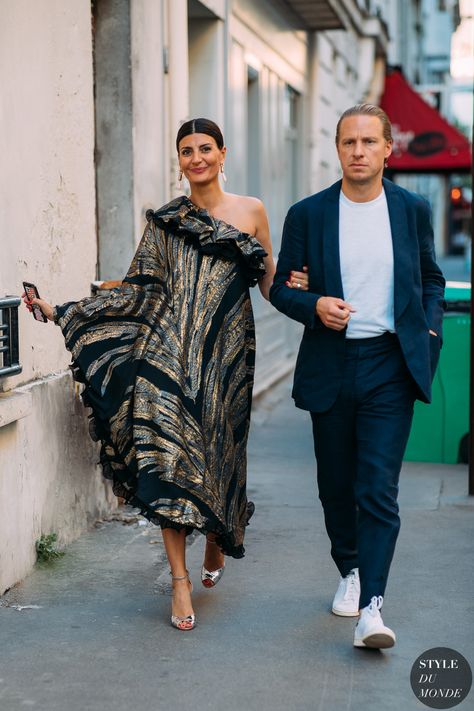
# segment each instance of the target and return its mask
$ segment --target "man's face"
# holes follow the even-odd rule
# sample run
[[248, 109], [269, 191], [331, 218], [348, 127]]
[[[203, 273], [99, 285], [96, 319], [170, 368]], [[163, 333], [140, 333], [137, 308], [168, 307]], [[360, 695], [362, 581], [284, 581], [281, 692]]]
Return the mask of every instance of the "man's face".
[[361, 184], [369, 183], [381, 177], [384, 167], [385, 160], [391, 153], [393, 144], [384, 139], [382, 122], [378, 117], [366, 115], [347, 116], [341, 121], [337, 150], [344, 178], [351, 182]]

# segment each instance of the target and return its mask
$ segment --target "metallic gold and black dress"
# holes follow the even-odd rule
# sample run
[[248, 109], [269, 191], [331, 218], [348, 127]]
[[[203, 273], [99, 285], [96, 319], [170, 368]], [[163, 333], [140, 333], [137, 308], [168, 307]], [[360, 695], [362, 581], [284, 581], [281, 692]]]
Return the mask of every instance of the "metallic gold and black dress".
[[239, 559], [244, 553], [244, 531], [253, 508], [246, 495], [246, 450], [254, 373], [255, 335], [249, 289], [264, 273], [264, 251], [257, 240], [196, 207], [187, 197], [179, 197], [155, 212], [147, 211], [147, 227], [122, 286], [109, 293], [57, 306], [55, 317], [72, 355], [74, 376], [85, 384], [83, 396], [85, 405], [91, 408], [91, 435], [101, 442], [101, 462], [105, 477], [112, 479], [115, 493], [140, 509], [147, 518], [161, 525], [215, 533], [224, 553]]

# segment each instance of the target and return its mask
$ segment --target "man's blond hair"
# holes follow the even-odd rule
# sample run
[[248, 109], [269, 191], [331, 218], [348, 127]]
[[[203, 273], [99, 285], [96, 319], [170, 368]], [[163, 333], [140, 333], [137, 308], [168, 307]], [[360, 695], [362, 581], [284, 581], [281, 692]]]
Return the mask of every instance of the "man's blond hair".
[[382, 122], [383, 134], [385, 141], [389, 142], [393, 141], [390, 121], [385, 111], [379, 107], [368, 103], [361, 103], [347, 109], [341, 116], [337, 124], [335, 140], [337, 146], [339, 141], [340, 127], [343, 120], [348, 117], [362, 115], [374, 116]]

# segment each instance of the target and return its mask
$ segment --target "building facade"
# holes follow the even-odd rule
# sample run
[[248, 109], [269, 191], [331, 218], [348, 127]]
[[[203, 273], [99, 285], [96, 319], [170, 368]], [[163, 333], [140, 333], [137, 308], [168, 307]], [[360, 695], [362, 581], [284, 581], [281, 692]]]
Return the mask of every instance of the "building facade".
[[[2, 88], [2, 182], [0, 294], [20, 294], [23, 279], [35, 282], [43, 296], [56, 303], [85, 297], [95, 279], [119, 279], [125, 274], [143, 229], [146, 209], [161, 205], [178, 194], [175, 137], [179, 125], [190, 117], [204, 115], [217, 121], [223, 128], [228, 150], [226, 165], [228, 191], [260, 196], [268, 211], [276, 257], [286, 210], [299, 198], [324, 187], [340, 176], [334, 144], [335, 122], [346, 107], [361, 100], [379, 101], [389, 40], [389, 10], [393, 3], [358, 0], [201, 0], [46, 0], [42, 4], [20, 0], [0, 5], [0, 76]], [[97, 470], [97, 451], [87, 436], [87, 419], [68, 369], [69, 358], [58, 330], [51, 324], [37, 324], [23, 308], [19, 315], [21, 374], [0, 379], [0, 593], [23, 577], [35, 562], [35, 542], [43, 533], [58, 532], [60, 543], [68, 543], [116, 503]], [[300, 332], [299, 327], [275, 312], [254, 289], [258, 355], [255, 392], [263, 391], [292, 368]]]
[[[451, 45], [452, 36], [460, 21], [459, 0], [419, 0], [421, 1], [393, 3], [387, 9], [390, 14], [391, 40], [388, 47], [387, 60], [389, 65], [401, 67], [404, 75], [425, 101], [435, 108], [448, 120], [452, 120], [451, 99], [453, 83], [450, 73]], [[436, 251], [438, 256], [444, 256], [449, 250], [449, 236], [448, 221], [446, 217], [449, 201], [449, 176], [445, 174], [398, 174], [393, 177], [397, 183], [408, 189], [422, 194], [431, 204]]]
[[473, 114], [474, 107], [472, 97], [474, 86], [474, 4], [469, 0], [460, 0], [459, 5], [460, 22], [452, 37], [451, 46], [451, 75], [452, 79], [450, 108], [451, 116], [470, 139], [472, 138]]

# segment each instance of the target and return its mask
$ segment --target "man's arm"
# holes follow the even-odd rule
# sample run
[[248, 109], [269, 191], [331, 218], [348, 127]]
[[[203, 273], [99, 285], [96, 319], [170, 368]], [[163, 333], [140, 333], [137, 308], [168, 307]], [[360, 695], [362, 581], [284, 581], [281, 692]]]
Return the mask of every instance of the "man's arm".
[[322, 327], [322, 323], [316, 313], [316, 304], [321, 295], [285, 286], [291, 270], [303, 270], [303, 266], [307, 264], [306, 231], [294, 213], [294, 208], [290, 208], [284, 224], [281, 248], [278, 260], [276, 272], [270, 292], [270, 301], [279, 311], [311, 328]]
[[430, 330], [442, 338], [442, 330], [443, 316], [446, 305], [444, 299], [445, 280], [442, 273], [435, 260], [434, 239], [433, 230], [431, 222], [431, 211], [428, 203], [424, 200], [418, 207], [417, 215], [418, 237], [420, 248], [420, 266], [423, 290], [423, 305]]

